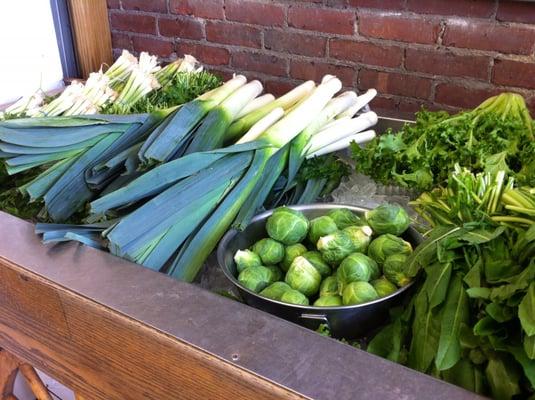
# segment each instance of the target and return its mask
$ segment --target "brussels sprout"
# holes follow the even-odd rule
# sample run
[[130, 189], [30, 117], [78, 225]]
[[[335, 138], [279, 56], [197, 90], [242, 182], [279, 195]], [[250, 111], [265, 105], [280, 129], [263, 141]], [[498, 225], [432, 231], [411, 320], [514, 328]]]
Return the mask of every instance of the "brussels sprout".
[[300, 243], [290, 245], [285, 248], [285, 255], [280, 265], [284, 272], [287, 272], [293, 260], [298, 256], [302, 255], [308, 251], [306, 247]]
[[285, 207], [281, 207], [274, 210], [273, 214], [267, 219], [266, 228], [268, 235], [273, 239], [281, 242], [286, 245], [296, 244], [303, 240], [307, 235], [309, 227], [309, 222], [302, 212]]
[[375, 289], [370, 283], [366, 282], [358, 281], [360, 282], [351, 282], [344, 288], [342, 297], [342, 301], [344, 305], [349, 305], [360, 304], [375, 300], [379, 297]]
[[238, 276], [238, 280], [242, 285], [256, 293], [260, 292], [262, 290], [275, 281], [274, 278], [273, 271], [269, 268], [262, 266], [256, 266], [252, 267], [249, 267], [243, 270]]
[[322, 297], [337, 295], [338, 295], [338, 281], [336, 277], [337, 276], [329, 276], [322, 281], [320, 285], [319, 296]]
[[310, 222], [310, 227], [308, 235], [310, 242], [316, 245], [321, 236], [326, 236], [337, 231], [338, 229], [336, 224], [334, 220], [327, 216], [323, 216], [312, 219]]
[[367, 256], [361, 253], [353, 253], [345, 258], [340, 265], [337, 271], [337, 277], [339, 285], [339, 289], [340, 293], [344, 290], [345, 286], [352, 282], [361, 281], [369, 282], [372, 278], [379, 270], [376, 262]]
[[331, 273], [331, 269], [329, 265], [325, 262], [320, 252], [316, 251], [308, 251], [301, 255], [308, 260], [317, 270], [323, 277], [329, 276]]
[[411, 244], [398, 237], [391, 234], [385, 234], [378, 237], [371, 242], [368, 248], [368, 256], [375, 260], [379, 265], [383, 265], [386, 258], [394, 254], [402, 254], [407, 256], [412, 252], [412, 248]]
[[318, 292], [321, 281], [321, 275], [317, 270], [307, 259], [302, 256], [298, 256], [293, 261], [286, 275], [285, 280], [292, 288], [299, 291], [307, 296], [312, 296]]
[[324, 296], [320, 297], [315, 301], [313, 305], [316, 306], [321, 307], [325, 307], [342, 306], [342, 299], [340, 296], [336, 295], [332, 295], [328, 296]]
[[384, 263], [383, 268], [383, 272], [386, 278], [391, 282], [400, 287], [407, 285], [410, 281], [410, 278], [406, 276], [407, 260], [407, 256], [403, 254], [394, 254], [387, 257]]
[[274, 282], [261, 291], [260, 294], [261, 295], [268, 298], [275, 300], [280, 300], [282, 295], [287, 291], [292, 290], [293, 290], [287, 283], [283, 282]]
[[380, 298], [381, 297], [385, 297], [397, 291], [397, 287], [392, 283], [384, 277], [375, 280], [371, 282], [372, 285], [376, 291]]
[[309, 301], [307, 297], [299, 291], [292, 289], [289, 290], [284, 292], [279, 300], [286, 303], [302, 305], [309, 305]]
[[238, 273], [242, 272], [245, 269], [252, 266], [261, 266], [262, 264], [261, 258], [257, 254], [250, 250], [238, 250], [235, 254], [234, 258], [237, 268]]
[[283, 260], [285, 252], [284, 246], [280, 243], [270, 238], [266, 238], [258, 241], [252, 247], [252, 251], [260, 256], [260, 257], [264, 265], [273, 265], [277, 264]]
[[342, 230], [347, 233], [348, 233], [351, 238], [355, 251], [365, 253], [371, 240], [371, 237], [373, 233], [372, 229], [368, 226], [350, 226]]
[[284, 275], [283, 271], [277, 266], [265, 266], [272, 271], [272, 282], [279, 281], [283, 279]]
[[356, 225], [362, 225], [362, 221], [361, 221], [360, 217], [355, 214], [350, 210], [346, 208], [339, 208], [331, 210], [327, 215], [335, 222], [337, 228], [341, 230], [349, 226]]
[[400, 206], [396, 204], [390, 204], [386, 203], [379, 206], [372, 210], [366, 212], [365, 216], [368, 223], [376, 234], [387, 234], [400, 235], [410, 226], [410, 219], [406, 211]]
[[338, 264], [346, 257], [354, 251], [354, 247], [351, 238], [347, 232], [341, 231], [337, 231], [329, 235], [321, 237], [318, 241], [317, 246], [322, 255], [323, 259], [328, 263], [332, 265]]

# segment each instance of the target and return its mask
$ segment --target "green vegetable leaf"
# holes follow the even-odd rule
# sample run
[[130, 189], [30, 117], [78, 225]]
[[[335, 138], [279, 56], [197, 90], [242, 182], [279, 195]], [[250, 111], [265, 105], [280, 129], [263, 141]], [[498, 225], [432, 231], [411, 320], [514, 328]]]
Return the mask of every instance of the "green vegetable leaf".
[[535, 335], [535, 282], [532, 282], [526, 294], [520, 304], [518, 310], [518, 314], [522, 327], [529, 337]]
[[535, 260], [526, 268], [520, 273], [506, 280], [509, 283], [491, 289], [490, 293], [490, 297], [492, 301], [504, 301], [508, 299], [513, 296], [517, 292], [526, 289], [531, 281], [535, 280]]
[[485, 310], [489, 316], [493, 318], [496, 321], [502, 323], [510, 320], [515, 316], [514, 310], [510, 307], [494, 302], [487, 304]]
[[458, 235], [462, 228], [457, 227], [439, 226], [441, 227], [434, 228], [424, 242], [419, 245], [409, 257], [407, 263], [407, 275], [410, 277], [414, 277], [422, 267], [430, 264], [436, 256], [437, 250], [437, 244], [442, 240], [449, 236], [457, 234]]
[[427, 372], [435, 356], [437, 351], [440, 332], [440, 316], [438, 308], [429, 310], [427, 306], [427, 297], [426, 292], [422, 289], [416, 297], [415, 303], [414, 320], [412, 330], [413, 335], [410, 348], [409, 359], [409, 366], [422, 372]]
[[509, 400], [515, 395], [520, 393], [520, 387], [519, 385], [520, 375], [515, 365], [505, 356], [496, 357], [489, 359], [485, 373], [491, 389], [492, 397], [498, 400]]
[[395, 321], [384, 328], [369, 342], [367, 349], [371, 353], [387, 359], [394, 362], [400, 362], [401, 346], [403, 336], [402, 333], [402, 326], [401, 321], [398, 317]]
[[481, 244], [489, 242], [500, 236], [506, 229], [503, 225], [493, 230], [482, 229], [478, 229], [467, 231], [460, 236], [459, 239], [467, 242], [471, 244]]
[[506, 349], [514, 356], [515, 359], [521, 366], [525, 375], [531, 384], [534, 389], [535, 387], [535, 360], [529, 358], [521, 347], [515, 347], [511, 346]]
[[467, 390], [482, 394], [484, 376], [482, 372], [468, 360], [462, 359], [454, 366], [447, 370], [442, 371], [441, 377], [448, 382], [466, 389]]
[[472, 288], [481, 286], [481, 277], [480, 266], [482, 265], [482, 261], [480, 257], [465, 276], [462, 280], [467, 284], [469, 288]]
[[506, 161], [507, 155], [508, 155], [507, 151], [503, 151], [495, 154], [483, 159], [484, 169], [485, 172], [488, 172], [493, 174], [500, 171], [505, 171], [508, 175], [511, 171]]
[[466, 290], [467, 295], [471, 298], [478, 299], [476, 298], [483, 299], [489, 299], [491, 295], [491, 290], [490, 288], [482, 287], [473, 287]]
[[442, 315], [440, 338], [435, 363], [438, 370], [445, 370], [454, 366], [459, 360], [461, 356], [461, 351], [459, 337], [460, 329], [462, 323], [468, 323], [469, 314], [468, 305], [468, 299], [460, 277], [456, 276], [452, 281], [448, 294]]
[[535, 360], [535, 335], [531, 336], [525, 336], [523, 341], [523, 345], [524, 351], [525, 351], [528, 358], [532, 360]]
[[450, 281], [452, 269], [452, 263], [447, 263], [443, 264], [439, 263], [435, 263], [426, 269], [427, 277], [425, 287], [428, 297], [429, 307], [433, 308], [439, 305], [445, 300]]
[[497, 335], [502, 331], [502, 326], [495, 320], [489, 316], [485, 316], [477, 322], [474, 326], [473, 330], [475, 335], [480, 336], [484, 336]]

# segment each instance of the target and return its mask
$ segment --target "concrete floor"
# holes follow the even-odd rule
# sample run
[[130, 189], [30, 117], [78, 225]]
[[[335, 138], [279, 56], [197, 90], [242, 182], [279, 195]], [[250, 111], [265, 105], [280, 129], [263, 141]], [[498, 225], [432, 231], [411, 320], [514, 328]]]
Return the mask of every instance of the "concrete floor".
[[[39, 371], [37, 371], [39, 375], [49, 390], [51, 395], [54, 400], [74, 400], [74, 393], [70, 390], [65, 387], [58, 382]], [[25, 382], [23, 378], [20, 373], [17, 377], [15, 384], [15, 394], [19, 400], [35, 400], [35, 397], [29, 389]]]

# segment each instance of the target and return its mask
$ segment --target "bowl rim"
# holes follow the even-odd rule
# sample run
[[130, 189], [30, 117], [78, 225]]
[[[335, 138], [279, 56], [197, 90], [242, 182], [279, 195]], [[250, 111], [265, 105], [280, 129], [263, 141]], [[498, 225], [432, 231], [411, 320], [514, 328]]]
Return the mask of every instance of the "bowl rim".
[[[334, 306], [323, 307], [310, 305], [303, 305], [287, 303], [263, 296], [243, 286], [233, 275], [225, 265], [225, 260], [226, 244], [242, 231], [233, 228], [227, 232], [219, 242], [217, 252], [217, 258], [218, 264], [227, 278], [239, 289], [267, 301], [283, 306], [299, 309], [310, 312], [311, 310], [316, 311], [321, 315], [321, 311], [336, 311], [354, 309], [368, 307], [390, 299], [399, 295], [412, 287], [415, 281], [414, 279], [408, 284], [404, 286], [387, 296], [376, 299], [372, 301], [354, 305]], [[328, 210], [340, 208], [347, 208], [354, 212], [364, 213], [372, 209], [340, 203], [311, 203], [308, 204], [284, 206], [298, 211], [315, 210]], [[275, 209], [270, 209], [254, 216], [248, 225], [268, 217], [273, 213]], [[421, 236], [411, 224], [408, 229], [412, 229], [421, 239]]]

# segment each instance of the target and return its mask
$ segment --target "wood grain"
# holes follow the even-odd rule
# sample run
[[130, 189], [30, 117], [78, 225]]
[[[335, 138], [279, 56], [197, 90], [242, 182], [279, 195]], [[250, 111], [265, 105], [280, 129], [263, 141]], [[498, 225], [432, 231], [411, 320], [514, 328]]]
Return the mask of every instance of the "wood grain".
[[106, 0], [69, 0], [68, 4], [74, 39], [75, 48], [79, 71], [82, 78], [87, 78], [90, 72], [98, 71], [102, 64], [112, 65], [112, 52], [111, 35], [108, 18], [108, 13]]
[[[218, 400], [231, 398], [236, 400], [257, 399], [303, 399], [304, 397], [188, 344], [174, 339], [155, 329], [141, 324], [43, 279], [0, 257], [0, 343], [5, 349], [54, 377], [80, 395], [93, 400], [134, 400], [209, 399]], [[44, 317], [58, 322], [58, 326], [45, 322]], [[5, 289], [10, 287], [17, 288], [12, 291]], [[39, 312], [30, 312], [38, 307]]]
[[26, 363], [22, 363], [19, 367], [19, 371], [25, 379], [32, 392], [36, 397], [37, 400], [53, 400], [50, 394], [45, 385], [33, 367]]
[[16, 378], [20, 362], [18, 359], [8, 352], [3, 349], [0, 349], [0, 400], [8, 399], [12, 395], [15, 379]]

